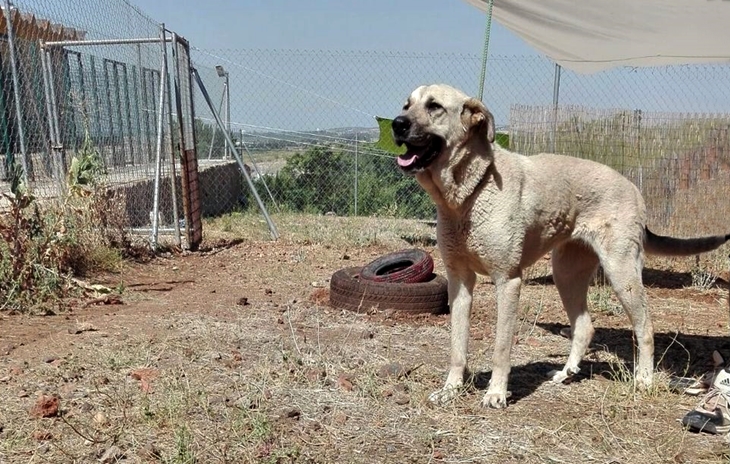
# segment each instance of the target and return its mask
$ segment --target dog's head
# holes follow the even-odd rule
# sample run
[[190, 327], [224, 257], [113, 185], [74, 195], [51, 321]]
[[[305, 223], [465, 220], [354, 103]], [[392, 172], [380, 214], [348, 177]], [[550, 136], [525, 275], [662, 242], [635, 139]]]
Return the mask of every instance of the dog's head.
[[408, 152], [398, 157], [398, 164], [404, 172], [413, 174], [428, 169], [440, 156], [449, 156], [457, 149], [470, 142], [491, 144], [494, 140], [494, 118], [480, 100], [469, 97], [455, 88], [445, 85], [420, 86], [412, 92], [405, 104], [400, 115], [393, 120], [392, 128], [395, 141], [399, 146], [405, 144]]

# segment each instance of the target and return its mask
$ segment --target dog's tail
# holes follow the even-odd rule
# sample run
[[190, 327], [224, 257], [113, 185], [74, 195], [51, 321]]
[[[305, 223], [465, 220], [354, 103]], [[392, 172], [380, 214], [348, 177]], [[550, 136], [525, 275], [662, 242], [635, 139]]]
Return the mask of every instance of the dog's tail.
[[670, 256], [688, 256], [702, 253], [714, 250], [730, 240], [730, 234], [727, 235], [709, 236], [697, 238], [683, 239], [665, 236], [657, 235], [645, 228], [644, 250], [648, 254]]

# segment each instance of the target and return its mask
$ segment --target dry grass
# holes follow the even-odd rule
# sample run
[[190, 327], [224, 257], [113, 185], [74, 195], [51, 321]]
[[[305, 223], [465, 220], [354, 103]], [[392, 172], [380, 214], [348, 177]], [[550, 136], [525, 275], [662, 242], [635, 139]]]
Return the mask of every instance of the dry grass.
[[[77, 311], [65, 319], [5, 319], [1, 349], [11, 333], [26, 333], [25, 341], [0, 358], [0, 385], [7, 400], [0, 402], [0, 462], [95, 462], [111, 450], [125, 456], [124, 462], [206, 463], [471, 462], [720, 462], [728, 456], [723, 438], [686, 433], [677, 422], [697, 399], [668, 392], [660, 374], [657, 388], [645, 393], [635, 391], [631, 378], [634, 354], [626, 317], [599, 309], [593, 311], [597, 335], [578, 380], [561, 386], [546, 382], [546, 372], [564, 363], [570, 342], [556, 333], [566, 322], [554, 287], [539, 280], [547, 271], [543, 261], [524, 288], [510, 383], [513, 403], [504, 411], [483, 410], [479, 405], [489, 370], [495, 312], [494, 289], [485, 278], [477, 284], [470, 351], [472, 365], [480, 370], [471, 389], [453, 404], [436, 408], [426, 402], [427, 395], [442, 384], [447, 361], [448, 315], [405, 319], [380, 312], [357, 314], [326, 307], [326, 290], [318, 287], [338, 268], [365, 262], [386, 251], [408, 247], [410, 240], [434, 253], [438, 272], [444, 272], [437, 250], [427, 243], [434, 233], [432, 226], [417, 221], [299, 216], [274, 216], [284, 236], [277, 244], [269, 242], [265, 225], [255, 216], [233, 216], [208, 222], [206, 229], [212, 244], [219, 239], [243, 238], [239, 246], [127, 268], [123, 274], [128, 305], [109, 311]], [[657, 358], [661, 371], [700, 375], [713, 348], [728, 348], [724, 295], [717, 290], [652, 288], [650, 294], [657, 332]], [[27, 412], [41, 392], [60, 397], [60, 417], [34, 418]], [[411, 373], [399, 378], [383, 374], [383, 367], [395, 362]], [[98, 330], [68, 333], [85, 322]]]
[[[292, 213], [280, 214], [272, 213], [271, 216], [278, 230], [283, 233], [283, 240], [298, 243], [311, 243], [335, 246], [346, 246], [359, 247], [377, 244], [388, 245], [413, 243], [417, 246], [433, 245], [435, 241], [434, 221], [409, 220], [378, 217], [353, 217], [319, 216], [302, 213]], [[207, 221], [206, 240], [213, 241], [220, 239], [229, 240], [243, 237], [252, 240], [269, 240], [269, 233], [263, 217], [255, 213], [233, 213]]]
[[[643, 395], [634, 391], [623, 361], [611, 353], [597, 350], [590, 360], [610, 366], [606, 372], [570, 386], [543, 384], [505, 411], [486, 411], [478, 408], [478, 391], [445, 408], [432, 408], [425, 402], [427, 394], [441, 384], [443, 354], [429, 347], [447, 345], [447, 333], [443, 327], [396, 326], [388, 329], [367, 322], [360, 316], [293, 306], [282, 313], [274, 308], [248, 312], [233, 322], [197, 315], [176, 314], [148, 326], [159, 335], [100, 332], [87, 333], [79, 344], [93, 349], [64, 352], [58, 365], [41, 365], [27, 369], [23, 376], [34, 380], [9, 383], [8, 394], [17, 398], [20, 390], [62, 392], [62, 419], [29, 420], [25, 407], [5, 401], [0, 411], [5, 430], [0, 454], [5, 462], [24, 462], [33, 455], [48, 462], [91, 462], [115, 444], [134, 462], [144, 453], [154, 449], [162, 462], [486, 462], [519, 460], [528, 462], [626, 462], [640, 454], [642, 462], [664, 462], [691, 450], [687, 462], [713, 461], [721, 451], [721, 442], [683, 432], [675, 421], [688, 407], [688, 400], [660, 389]], [[381, 378], [377, 370], [391, 361], [411, 368], [426, 364], [405, 379]], [[531, 382], [541, 374], [523, 359], [517, 365], [517, 382]], [[145, 367], [159, 374], [150, 380], [148, 392], [129, 373]], [[49, 432], [52, 439], [39, 443], [32, 438], [35, 431]], [[698, 454], [692, 440], [709, 448]], [[519, 359], [534, 349], [517, 349]], [[284, 317], [284, 324], [275, 324], [273, 318]]]
[[[727, 219], [730, 215], [730, 203], [728, 199], [730, 195], [730, 172], [725, 171], [717, 174], [715, 179], [704, 181], [689, 189], [679, 192], [673, 199], [673, 214], [667, 227], [663, 231], [657, 228], [659, 233], [670, 234], [680, 236], [691, 236], [695, 234], [728, 234], [728, 223]], [[727, 247], [700, 256], [698, 260], [675, 260], [675, 267], [679, 267], [681, 271], [705, 272], [713, 276], [723, 275], [727, 272], [730, 265]]]

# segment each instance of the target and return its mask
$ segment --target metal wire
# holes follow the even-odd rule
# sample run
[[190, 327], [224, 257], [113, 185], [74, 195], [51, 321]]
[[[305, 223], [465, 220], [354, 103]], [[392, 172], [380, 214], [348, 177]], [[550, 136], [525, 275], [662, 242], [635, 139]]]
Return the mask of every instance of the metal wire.
[[[233, 146], [249, 155], [252, 183], [268, 192], [262, 202], [285, 211], [431, 218], [433, 206], [413, 179], [400, 174], [392, 156], [376, 143], [382, 135], [374, 116], [395, 117], [408, 94], [419, 84], [444, 82], [481, 97], [494, 115], [502, 143], [529, 156], [546, 150], [592, 159], [616, 168], [639, 186], [646, 199], [651, 224], [659, 232], [690, 230], [676, 218], [693, 218], [692, 234], [725, 232], [721, 219], [730, 213], [721, 193], [730, 177], [730, 65], [700, 65], [639, 69], [624, 67], [588, 76], [562, 70], [557, 82], [554, 64], [544, 58], [489, 55], [489, 80], [485, 80], [485, 56], [457, 54], [319, 50], [205, 50], [190, 46], [194, 65], [212, 101], [231, 101], [221, 116]], [[0, 143], [4, 162], [0, 164], [0, 192], [8, 192], [11, 167], [21, 161], [24, 142], [27, 164], [22, 167], [34, 192], [41, 197], [57, 195], [63, 173], [88, 133], [104, 164], [106, 184], [123, 192], [130, 228], [149, 228], [152, 223], [156, 139], [160, 110], [166, 117], [159, 195], [160, 231], [183, 225], [173, 214], [173, 199], [181, 195], [174, 167], [178, 129], [171, 109], [159, 109], [161, 42], [147, 43], [148, 38], [158, 36], [159, 24], [124, 0], [53, 1], [19, 0], [11, 21], [22, 21], [30, 15], [65, 27], [66, 37], [52, 39], [66, 45], [40, 48], [40, 41], [51, 41], [39, 30], [15, 38], [17, 85], [12, 79], [9, 59], [1, 60]], [[234, 211], [257, 211], [256, 201], [235, 160], [226, 157], [226, 142], [199, 90], [195, 89], [195, 136], [203, 214], [212, 217]], [[9, 43], [1, 42], [0, 55], [9, 57]], [[230, 78], [228, 90], [216, 66]], [[21, 116], [11, 110], [20, 101]], [[78, 40], [91, 41], [96, 45], [80, 45]], [[485, 33], [485, 46], [489, 36], [489, 21]]]

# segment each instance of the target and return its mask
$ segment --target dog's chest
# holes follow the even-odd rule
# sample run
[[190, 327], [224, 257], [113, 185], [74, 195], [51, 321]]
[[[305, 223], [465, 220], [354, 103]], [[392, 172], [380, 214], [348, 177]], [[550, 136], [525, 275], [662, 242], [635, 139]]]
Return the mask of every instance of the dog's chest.
[[493, 235], [485, 223], [475, 221], [471, 218], [440, 217], [438, 227], [438, 241], [440, 250], [446, 263], [457, 267], [466, 267], [475, 272], [482, 274], [489, 274], [505, 256], [504, 240]]

